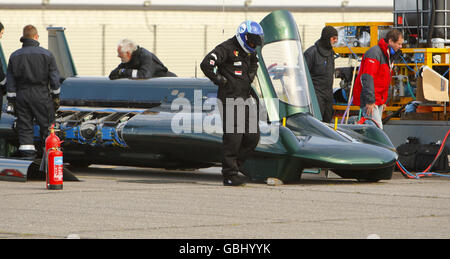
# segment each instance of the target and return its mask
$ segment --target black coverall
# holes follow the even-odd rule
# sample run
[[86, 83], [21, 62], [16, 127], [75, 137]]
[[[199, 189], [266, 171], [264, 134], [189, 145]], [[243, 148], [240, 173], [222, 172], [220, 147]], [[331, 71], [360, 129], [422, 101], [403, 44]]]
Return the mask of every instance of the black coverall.
[[34, 144], [34, 120], [35, 118], [40, 128], [40, 136], [39, 149], [43, 146], [45, 139], [48, 134], [48, 129], [55, 119], [55, 111], [52, 99], [59, 98], [60, 88], [60, 78], [55, 59], [51, 52], [39, 46], [39, 42], [32, 39], [20, 38], [23, 43], [22, 48], [17, 50], [10, 56], [7, 73], [7, 96], [8, 100], [15, 103], [15, 109], [17, 117], [17, 127], [19, 142], [19, 151], [22, 156], [28, 157], [32, 157], [36, 155]]
[[140, 79], [146, 79], [156, 77], [176, 77], [176, 75], [168, 70], [158, 58], [152, 53], [144, 48], [138, 46], [137, 50], [133, 52], [130, 60], [126, 63], [122, 63], [115, 69], [110, 73], [109, 78], [112, 80], [121, 78]]
[[331, 122], [333, 114], [333, 85], [335, 65], [334, 58], [335, 53], [329, 44], [329, 37], [328, 39], [328, 44], [324, 44], [321, 40], [317, 41], [314, 45], [307, 49], [304, 54], [315, 90], [322, 117], [322, 121], [327, 123]]
[[[250, 98], [251, 92], [251, 82], [254, 80], [258, 66], [258, 59], [255, 53], [248, 54], [242, 48], [234, 36], [219, 45], [205, 56], [200, 66], [205, 75], [218, 86], [218, 94], [217, 98], [221, 101], [219, 108], [222, 117], [223, 135], [223, 148], [222, 173], [224, 177], [230, 177], [238, 174], [239, 168], [248, 156], [258, 144], [260, 137], [258, 118], [254, 119], [255, 114], [251, 112], [250, 105], [242, 105], [243, 101], [247, 104], [251, 103], [255, 104], [254, 100]], [[239, 116], [245, 115], [244, 122], [243, 126]], [[241, 112], [245, 110], [244, 114], [237, 114], [242, 107]], [[229, 114], [232, 108], [235, 114]], [[237, 104], [240, 97], [242, 102]], [[230, 126], [230, 123], [235, 124]]]

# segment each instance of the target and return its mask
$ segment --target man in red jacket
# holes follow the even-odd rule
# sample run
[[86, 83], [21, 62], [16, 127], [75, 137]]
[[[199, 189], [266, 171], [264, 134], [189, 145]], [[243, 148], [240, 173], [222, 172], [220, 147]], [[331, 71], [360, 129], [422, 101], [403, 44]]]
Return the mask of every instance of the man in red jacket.
[[367, 120], [375, 123], [379, 128], [383, 128], [382, 123], [382, 115], [386, 105], [391, 78], [391, 74], [393, 65], [393, 60], [395, 55], [401, 48], [404, 40], [402, 32], [394, 29], [388, 32], [384, 39], [380, 39], [377, 46], [374, 46], [367, 51], [363, 57], [358, 75], [355, 82], [353, 93], [353, 105], [359, 105], [362, 111], [362, 116], [370, 120]]

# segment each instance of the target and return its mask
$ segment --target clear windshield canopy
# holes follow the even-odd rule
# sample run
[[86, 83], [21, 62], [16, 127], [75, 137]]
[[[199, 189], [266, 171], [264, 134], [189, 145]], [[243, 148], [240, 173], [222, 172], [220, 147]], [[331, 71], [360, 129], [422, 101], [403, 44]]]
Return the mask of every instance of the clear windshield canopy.
[[303, 57], [303, 53], [300, 42], [296, 40], [285, 40], [266, 44], [262, 50], [262, 55], [273, 86], [279, 100], [294, 106], [301, 107], [309, 107], [310, 103], [308, 87], [308, 82]]

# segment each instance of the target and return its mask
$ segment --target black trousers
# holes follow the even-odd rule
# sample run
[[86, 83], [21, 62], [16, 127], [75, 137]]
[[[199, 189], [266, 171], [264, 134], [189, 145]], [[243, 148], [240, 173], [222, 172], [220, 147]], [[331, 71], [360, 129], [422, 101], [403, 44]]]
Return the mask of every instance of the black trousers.
[[17, 94], [15, 107], [17, 116], [17, 128], [19, 143], [19, 151], [22, 156], [35, 156], [36, 154], [34, 143], [34, 121], [36, 121], [40, 129], [40, 139], [36, 148], [41, 149], [44, 147], [46, 137], [48, 136], [49, 128], [54, 122], [55, 118], [55, 112], [51, 98], [47, 86], [38, 86], [22, 89], [18, 89], [16, 94]]
[[334, 114], [333, 105], [333, 95], [329, 96], [325, 96], [320, 94], [317, 94], [317, 98], [321, 113], [322, 117], [322, 121], [328, 123], [332, 122], [333, 114]]
[[244, 100], [240, 98], [241, 102], [233, 98], [219, 100], [223, 103], [219, 107], [222, 120], [223, 132], [223, 142], [222, 173], [225, 178], [226, 177], [237, 175], [240, 170], [240, 166], [242, 165], [258, 144], [260, 137], [260, 133], [258, 121], [258, 107], [254, 99], [250, 99]]

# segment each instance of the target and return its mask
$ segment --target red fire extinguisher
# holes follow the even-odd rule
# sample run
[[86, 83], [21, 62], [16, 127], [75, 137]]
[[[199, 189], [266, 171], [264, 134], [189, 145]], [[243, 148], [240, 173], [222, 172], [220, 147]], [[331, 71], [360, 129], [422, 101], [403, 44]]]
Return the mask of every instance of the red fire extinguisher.
[[63, 153], [60, 148], [60, 144], [61, 142], [59, 138], [55, 135], [54, 125], [52, 125], [50, 131], [50, 135], [46, 138], [45, 145], [47, 166], [46, 167], [46, 183], [47, 189], [54, 190], [59, 190], [63, 188]]
[[48, 163], [46, 176], [47, 182], [47, 189], [52, 190], [59, 190], [63, 189], [63, 153], [62, 151], [58, 149], [53, 148], [49, 150], [47, 158], [48, 159]]

